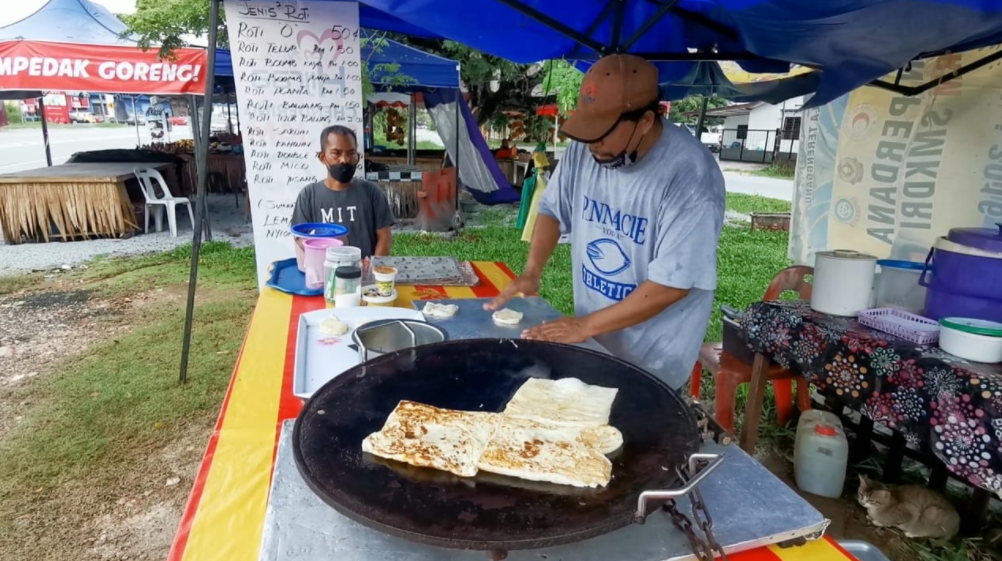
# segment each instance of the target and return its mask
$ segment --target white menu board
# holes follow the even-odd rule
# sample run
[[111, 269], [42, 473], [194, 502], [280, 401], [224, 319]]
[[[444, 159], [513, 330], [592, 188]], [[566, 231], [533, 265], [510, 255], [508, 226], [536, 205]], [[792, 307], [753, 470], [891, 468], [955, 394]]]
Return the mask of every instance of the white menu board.
[[[359, 140], [363, 138], [361, 49], [357, 2], [303, 1], [224, 1], [237, 97], [242, 124], [243, 143], [252, 216], [259, 286], [263, 287], [270, 263], [295, 256], [294, 244], [289, 228], [295, 200], [300, 190], [310, 183], [325, 178], [328, 172], [318, 159], [321, 132], [326, 126], [338, 124], [353, 128]], [[357, 176], [363, 176], [361, 160]]]

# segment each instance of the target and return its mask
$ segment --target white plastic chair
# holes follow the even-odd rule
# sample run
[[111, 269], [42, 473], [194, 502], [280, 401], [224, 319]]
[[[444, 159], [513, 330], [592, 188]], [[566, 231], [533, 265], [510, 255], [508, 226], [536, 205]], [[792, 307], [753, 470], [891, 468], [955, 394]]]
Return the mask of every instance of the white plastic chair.
[[[167, 214], [169, 227], [172, 237], [177, 237], [177, 228], [175, 206], [180, 205], [186, 205], [193, 229], [194, 229], [194, 219], [191, 204], [188, 198], [172, 196], [164, 178], [155, 168], [135, 168], [134, 172], [141, 185], [146, 202], [145, 213], [144, 232], [148, 232], [151, 206], [162, 204]], [[157, 208], [155, 217], [156, 231], [161, 231], [162, 227], [159, 208]], [[163, 196], [158, 198], [153, 181], [159, 184]]]

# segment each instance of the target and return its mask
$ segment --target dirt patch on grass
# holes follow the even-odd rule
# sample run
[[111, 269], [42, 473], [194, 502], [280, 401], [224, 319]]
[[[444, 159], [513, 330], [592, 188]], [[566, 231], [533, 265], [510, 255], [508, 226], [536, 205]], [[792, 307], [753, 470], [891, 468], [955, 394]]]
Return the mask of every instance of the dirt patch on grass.
[[[217, 384], [208, 393], [203, 387], [200, 407], [188, 417], [170, 422], [152, 424], [141, 439], [118, 442], [114, 433], [108, 436], [113, 445], [100, 452], [100, 458], [83, 468], [73, 467], [48, 484], [21, 481], [13, 486], [2, 480], [8, 476], [0, 472], [0, 558], [0, 560], [163, 560], [168, 553], [223, 396]], [[104, 293], [79, 283], [62, 283], [47, 291], [23, 292], [0, 297], [0, 448], [8, 442], [21, 422], [37, 423], [23, 426], [44, 426], [33, 413], [52, 399], [53, 380], [60, 380], [68, 364], [96, 345], [116, 345], [137, 330], [163, 322], [168, 313], [174, 326], [187, 296], [187, 285], [174, 285], [129, 295]], [[200, 306], [235, 300], [253, 302], [255, 295], [242, 290], [200, 289], [196, 303]], [[156, 375], [176, 379], [180, 346], [175, 354], [171, 348], [159, 364], [149, 364]], [[237, 345], [243, 334], [237, 321], [230, 331]], [[235, 360], [235, 350], [219, 351], [224, 360]], [[217, 376], [227, 377], [231, 364], [219, 366]]]

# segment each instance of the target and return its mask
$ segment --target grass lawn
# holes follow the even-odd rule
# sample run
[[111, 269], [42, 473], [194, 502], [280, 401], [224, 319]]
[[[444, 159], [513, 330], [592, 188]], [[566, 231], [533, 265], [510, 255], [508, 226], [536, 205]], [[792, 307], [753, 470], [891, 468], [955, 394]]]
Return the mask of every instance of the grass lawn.
[[791, 211], [791, 203], [783, 200], [768, 198], [756, 195], [751, 195], [736, 193], [727, 193], [726, 198], [726, 209], [750, 216], [753, 212], [762, 213], [779, 213]]

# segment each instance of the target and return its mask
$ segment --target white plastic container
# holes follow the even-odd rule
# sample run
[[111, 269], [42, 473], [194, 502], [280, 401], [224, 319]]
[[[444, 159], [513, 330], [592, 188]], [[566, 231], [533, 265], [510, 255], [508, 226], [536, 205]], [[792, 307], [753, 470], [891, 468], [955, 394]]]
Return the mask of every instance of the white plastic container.
[[869, 308], [875, 280], [876, 261], [875, 257], [850, 250], [833, 250], [815, 254], [814, 278], [810, 308], [823, 313], [839, 316], [856, 316], [858, 312]]
[[848, 443], [843, 429], [832, 424], [819, 423], [813, 426], [813, 430], [807, 431], [797, 441], [794, 460], [795, 478], [798, 487], [805, 492], [829, 498], [839, 498], [843, 492], [848, 456]]
[[875, 282], [873, 308], [894, 308], [912, 313], [921, 314], [925, 304], [926, 289], [918, 283], [924, 267], [924, 263], [890, 260], [878, 260], [877, 264], [879, 269]]
[[818, 409], [811, 409], [801, 413], [798, 421], [798, 425], [796, 435], [796, 442], [800, 442], [805, 431], [809, 430], [813, 431], [813, 427], [818, 424], [829, 424], [841, 429], [842, 425], [841, 421], [838, 416], [832, 413]]
[[968, 318], [941, 318], [940, 323], [940, 332], [939, 345], [943, 350], [960, 358], [976, 362], [993, 364], [1002, 362], [1002, 324], [983, 320]]

